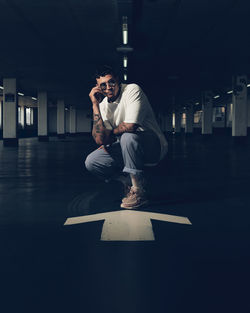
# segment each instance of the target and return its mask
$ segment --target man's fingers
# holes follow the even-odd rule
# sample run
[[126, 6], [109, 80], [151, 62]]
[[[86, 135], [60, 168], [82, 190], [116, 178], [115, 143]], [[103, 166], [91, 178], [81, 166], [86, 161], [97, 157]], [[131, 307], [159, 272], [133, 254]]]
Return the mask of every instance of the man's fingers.
[[106, 152], [108, 153], [108, 152], [105, 147], [104, 145], [103, 145], [99, 147], [98, 150], [102, 149]]

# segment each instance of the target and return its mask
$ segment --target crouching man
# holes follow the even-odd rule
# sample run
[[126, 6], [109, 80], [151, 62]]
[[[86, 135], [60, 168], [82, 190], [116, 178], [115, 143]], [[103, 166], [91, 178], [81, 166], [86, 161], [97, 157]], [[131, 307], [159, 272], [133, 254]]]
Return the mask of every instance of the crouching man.
[[121, 208], [132, 209], [146, 205], [148, 201], [145, 189], [144, 168], [145, 164], [152, 164], [156, 165], [165, 155], [167, 151], [167, 142], [157, 123], [151, 106], [146, 96], [140, 87], [136, 84], [121, 84], [117, 75], [111, 67], [104, 66], [96, 72], [96, 86], [92, 88], [89, 95], [93, 108], [93, 127], [92, 134], [95, 141], [100, 147], [96, 150], [89, 154], [85, 162], [85, 166], [90, 172], [107, 181], [111, 179], [118, 179], [123, 183], [125, 192], [124, 197], [121, 201]]

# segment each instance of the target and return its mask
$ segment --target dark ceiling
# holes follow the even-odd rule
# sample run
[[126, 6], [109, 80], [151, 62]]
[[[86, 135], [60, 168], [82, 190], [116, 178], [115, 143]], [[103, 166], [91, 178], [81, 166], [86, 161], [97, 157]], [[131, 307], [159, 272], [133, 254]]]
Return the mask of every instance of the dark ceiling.
[[101, 64], [111, 64], [117, 67], [121, 67], [122, 54], [115, 49], [122, 44], [121, 17], [127, 15], [129, 22], [129, 45], [135, 49], [128, 56], [128, 81], [140, 84], [156, 108], [167, 107], [171, 101], [173, 95], [177, 96], [176, 105], [182, 105], [191, 100], [199, 99], [202, 90], [211, 89], [215, 92], [224, 92], [230, 88], [233, 74], [241, 73], [250, 74], [250, 0], [97, 0], [0, 0], [1, 47], [0, 52], [0, 82], [5, 77], [17, 77], [18, 90], [26, 95], [36, 96], [38, 90], [47, 90], [51, 99], [64, 98], [67, 105], [75, 105], [79, 107], [89, 107], [88, 93], [93, 83], [92, 76], [97, 66]]

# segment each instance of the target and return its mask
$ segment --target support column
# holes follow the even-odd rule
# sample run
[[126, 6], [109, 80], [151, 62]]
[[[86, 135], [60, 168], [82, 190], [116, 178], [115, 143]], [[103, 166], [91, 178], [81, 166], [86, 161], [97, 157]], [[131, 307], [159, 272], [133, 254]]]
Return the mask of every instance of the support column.
[[24, 129], [26, 124], [26, 110], [24, 106], [21, 106], [20, 109], [20, 121], [22, 129]]
[[239, 75], [235, 77], [233, 77], [233, 102], [232, 123], [232, 136], [235, 137], [245, 137], [247, 134], [247, 77], [244, 75]]
[[232, 127], [232, 102], [229, 103], [225, 106], [227, 106], [226, 109], [226, 126], [228, 127]]
[[181, 125], [182, 113], [179, 111], [175, 111], [175, 132], [177, 133], [181, 133]]
[[47, 96], [47, 92], [38, 92], [38, 140], [41, 141], [47, 141], [49, 140], [48, 133], [48, 111]]
[[211, 135], [213, 130], [213, 93], [210, 91], [205, 91], [202, 101], [202, 135]]
[[17, 122], [18, 110], [17, 106], [16, 83], [16, 79], [14, 78], [7, 78], [3, 80], [3, 134], [3, 142], [4, 146], [18, 146], [17, 131]]
[[31, 107], [30, 110], [30, 125], [34, 125], [34, 108]]
[[70, 105], [69, 120], [69, 132], [71, 136], [75, 136], [76, 134], [76, 111], [75, 107], [71, 106]]
[[194, 118], [193, 111], [193, 107], [192, 105], [188, 105], [186, 108], [186, 120], [185, 133], [188, 134], [192, 134], [193, 132], [193, 122]]
[[57, 103], [57, 132], [58, 138], [65, 138], [65, 107], [64, 100], [58, 100]]

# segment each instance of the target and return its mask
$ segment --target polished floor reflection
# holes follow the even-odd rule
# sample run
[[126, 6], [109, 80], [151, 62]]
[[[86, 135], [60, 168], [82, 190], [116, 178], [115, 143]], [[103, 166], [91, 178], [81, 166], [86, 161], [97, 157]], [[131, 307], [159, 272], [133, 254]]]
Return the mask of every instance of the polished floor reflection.
[[113, 212], [118, 212], [123, 189], [116, 183], [104, 183], [91, 176], [84, 168], [84, 161], [88, 153], [96, 147], [92, 139], [86, 136], [61, 140], [52, 137], [49, 142], [38, 142], [36, 138], [20, 139], [18, 148], [4, 148], [0, 141], [0, 262], [1, 268], [0, 293], [2, 312], [102, 312], [121, 313], [168, 312], [172, 313], [193, 312], [249, 312], [250, 246], [250, 195], [249, 191], [250, 169], [250, 141], [240, 145], [234, 144], [230, 136], [218, 135], [205, 140], [199, 135], [187, 136], [169, 136], [169, 157], [157, 167], [147, 169], [148, 186], [150, 205], [145, 211], [165, 215], [187, 217], [193, 225], [174, 223], [151, 219], [155, 241], [100, 241], [104, 219], [64, 226], [68, 218]]

